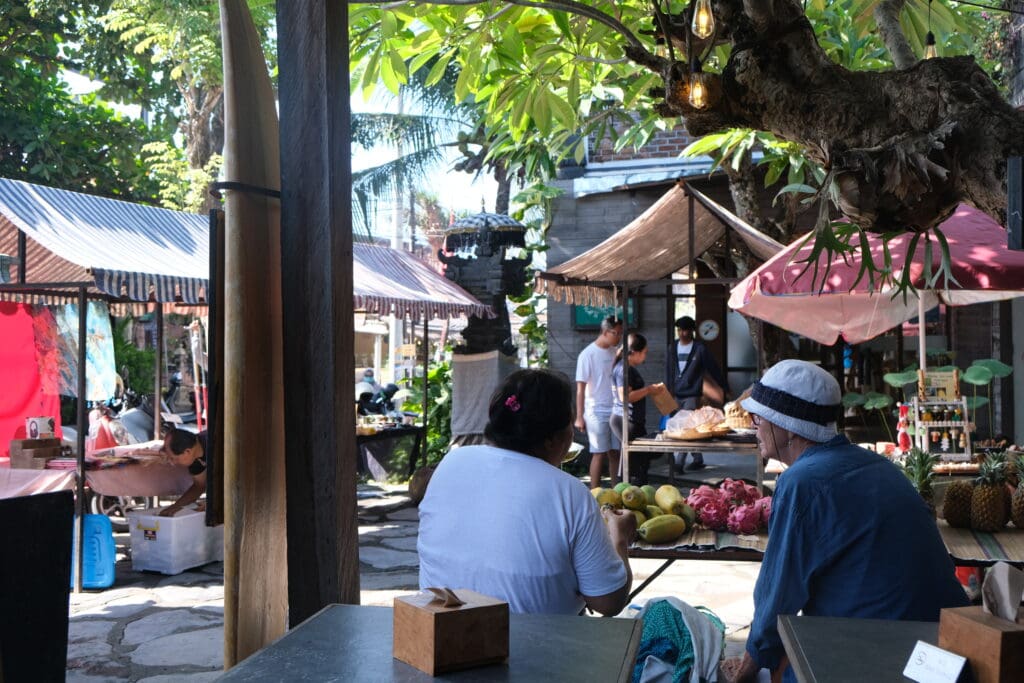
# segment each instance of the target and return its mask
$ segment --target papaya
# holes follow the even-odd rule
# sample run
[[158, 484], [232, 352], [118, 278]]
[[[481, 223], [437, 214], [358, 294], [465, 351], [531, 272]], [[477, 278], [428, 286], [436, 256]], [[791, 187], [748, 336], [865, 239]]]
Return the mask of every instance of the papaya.
[[696, 524], [697, 518], [697, 512], [688, 504], [684, 502], [679, 506], [680, 516], [684, 518], [687, 523], [688, 528], [692, 528]]
[[599, 506], [610, 505], [614, 508], [619, 509], [623, 507], [620, 494], [613, 490], [605, 489], [595, 497]]
[[678, 515], [682, 512], [681, 505], [685, 505], [685, 500], [679, 490], [674, 486], [666, 484], [658, 488], [655, 494], [656, 503], [665, 513]]
[[645, 513], [648, 519], [650, 519], [659, 516], [665, 513], [656, 505], [647, 505]]
[[633, 513], [636, 518], [637, 524], [637, 528], [643, 525], [647, 520], [647, 518], [644, 512], [640, 510], [633, 509], [628, 511]]
[[655, 494], [656, 494], [656, 490], [653, 486], [648, 484], [641, 487], [647, 500], [647, 505], [653, 506], [656, 505]]
[[620, 494], [627, 488], [631, 485], [627, 482], [620, 482], [613, 487], [614, 491]]
[[599, 487], [594, 487], [589, 490], [591, 494], [596, 500], [600, 495], [600, 494], [606, 490], [605, 488], [597, 486]]
[[635, 486], [629, 486], [620, 492], [622, 502], [625, 507], [630, 509], [643, 511], [647, 506], [646, 497], [641, 489]]
[[647, 521], [638, 528], [637, 533], [640, 538], [649, 543], [656, 544], [668, 543], [679, 538], [687, 530], [687, 522], [681, 517], [670, 514], [664, 514]]

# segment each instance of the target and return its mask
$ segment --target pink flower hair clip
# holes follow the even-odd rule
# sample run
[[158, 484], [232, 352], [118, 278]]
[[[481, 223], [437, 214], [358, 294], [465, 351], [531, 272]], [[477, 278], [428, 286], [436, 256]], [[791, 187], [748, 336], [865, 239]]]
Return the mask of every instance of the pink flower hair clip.
[[511, 394], [506, 400], [504, 404], [509, 410], [513, 412], [517, 412], [520, 410], [521, 406], [515, 394]]

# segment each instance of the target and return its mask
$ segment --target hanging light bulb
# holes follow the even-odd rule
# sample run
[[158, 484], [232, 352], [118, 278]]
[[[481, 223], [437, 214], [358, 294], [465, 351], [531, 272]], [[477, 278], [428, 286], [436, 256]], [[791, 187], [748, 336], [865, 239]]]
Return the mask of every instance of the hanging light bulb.
[[937, 57], [936, 41], [934, 34], [931, 30], [930, 22], [931, 18], [931, 6], [932, 0], [928, 0], [928, 13], [927, 17], [928, 25], [928, 31], [926, 35], [926, 39], [924, 55], [924, 59], [932, 59]]
[[933, 31], [928, 31], [926, 38], [926, 45], [924, 53], [924, 59], [932, 59], [937, 57], [936, 40]]
[[689, 83], [688, 103], [696, 109], [702, 109], [706, 107], [708, 103], [708, 97], [706, 77], [701, 68], [700, 61], [695, 59], [691, 65], [691, 71]]
[[710, 0], [696, 0], [692, 18], [691, 29], [694, 35], [701, 39], [705, 39], [712, 35], [714, 31], [715, 25], [714, 17], [712, 11]]

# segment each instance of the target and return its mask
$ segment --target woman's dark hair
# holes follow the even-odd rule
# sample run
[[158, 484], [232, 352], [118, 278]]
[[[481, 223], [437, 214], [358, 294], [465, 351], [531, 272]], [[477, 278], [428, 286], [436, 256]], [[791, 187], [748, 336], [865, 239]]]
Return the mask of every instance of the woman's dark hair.
[[180, 455], [187, 449], [196, 445], [198, 438], [195, 433], [188, 431], [171, 427], [164, 438], [171, 452], [176, 455]]
[[[634, 332], [629, 334], [627, 342], [628, 353], [638, 353], [647, 348], [648, 344], [646, 337], [639, 333]], [[616, 364], [621, 360], [622, 354], [622, 347], [618, 346], [616, 350], [615, 359]]]
[[491, 398], [489, 408], [489, 420], [485, 430], [485, 437], [496, 446], [532, 455], [538, 455], [545, 441], [566, 428], [574, 420], [573, 387], [567, 377], [561, 373], [544, 369], [523, 369], [510, 374]]

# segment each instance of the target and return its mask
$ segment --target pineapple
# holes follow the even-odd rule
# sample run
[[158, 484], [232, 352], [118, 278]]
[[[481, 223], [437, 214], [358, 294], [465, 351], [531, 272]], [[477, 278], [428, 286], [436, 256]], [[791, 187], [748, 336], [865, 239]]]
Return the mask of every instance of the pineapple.
[[946, 490], [943, 502], [943, 509], [944, 517], [950, 526], [960, 528], [970, 528], [971, 504], [974, 485], [971, 481], [960, 480], [950, 484]]
[[909, 452], [904, 462], [903, 467], [904, 472], [923, 499], [934, 517], [935, 507], [933, 499], [932, 483], [934, 475], [933, 468], [940, 458], [939, 454], [933, 454], [918, 448], [913, 448]]
[[1010, 507], [1005, 486], [1007, 461], [1005, 453], [991, 453], [980, 466], [971, 500], [970, 525], [973, 530], [992, 532], [1002, 529], [1009, 520]]
[[[1016, 489], [1013, 494], [1011, 505], [1011, 519], [1014, 525], [1018, 528], [1024, 529], [1024, 477], [1019, 479]], [[1019, 456], [1016, 462], [1016, 469], [1019, 475], [1024, 474], [1024, 456]]]

